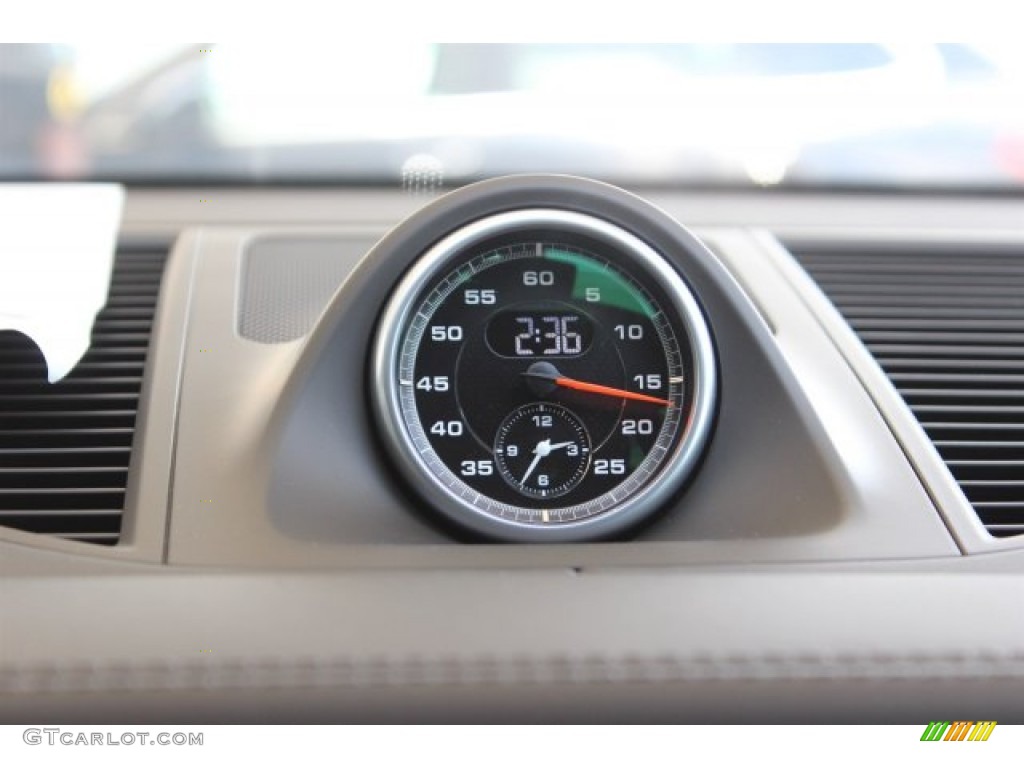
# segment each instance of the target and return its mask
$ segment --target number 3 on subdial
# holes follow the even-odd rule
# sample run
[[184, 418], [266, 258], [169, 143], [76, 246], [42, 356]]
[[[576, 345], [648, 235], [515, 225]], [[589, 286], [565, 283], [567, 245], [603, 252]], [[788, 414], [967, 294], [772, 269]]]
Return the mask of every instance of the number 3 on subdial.
[[494, 446], [495, 463], [502, 478], [511, 486], [524, 495], [533, 498], [554, 498], [570, 492], [585, 477], [590, 461], [590, 438], [581, 420], [568, 409], [554, 403], [542, 402], [522, 406], [507, 416], [498, 428]]

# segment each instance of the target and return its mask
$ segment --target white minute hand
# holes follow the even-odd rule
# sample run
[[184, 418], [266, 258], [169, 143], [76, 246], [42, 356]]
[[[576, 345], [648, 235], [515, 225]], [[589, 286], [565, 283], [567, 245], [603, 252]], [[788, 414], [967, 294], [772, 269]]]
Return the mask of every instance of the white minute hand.
[[547, 451], [543, 452], [538, 449], [544, 444], [539, 444], [537, 448], [533, 449], [534, 457], [526, 472], [520, 481], [520, 485], [524, 485], [529, 477], [532, 473], [543, 456], [547, 455]]

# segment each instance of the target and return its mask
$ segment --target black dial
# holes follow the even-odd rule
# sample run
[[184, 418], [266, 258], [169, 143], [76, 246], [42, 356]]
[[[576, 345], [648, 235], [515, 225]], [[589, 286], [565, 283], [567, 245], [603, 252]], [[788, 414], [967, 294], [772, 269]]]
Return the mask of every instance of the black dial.
[[595, 218], [559, 211], [524, 211], [494, 216], [463, 228], [427, 253], [402, 283], [385, 315], [377, 351], [377, 409], [394, 453], [416, 486], [444, 513], [479, 532], [517, 540], [568, 540], [609, 534], [652, 512], [677, 488], [692, 467], [709, 429], [714, 369], [709, 336], [698, 307], [681, 279], [656, 253], [632, 235]]

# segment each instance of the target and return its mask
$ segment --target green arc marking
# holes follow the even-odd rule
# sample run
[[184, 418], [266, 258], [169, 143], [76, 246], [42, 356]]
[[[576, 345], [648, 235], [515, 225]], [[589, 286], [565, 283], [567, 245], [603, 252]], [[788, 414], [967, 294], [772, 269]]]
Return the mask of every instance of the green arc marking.
[[585, 302], [587, 289], [597, 288], [600, 293], [600, 304], [614, 307], [641, 314], [650, 319], [657, 314], [656, 310], [640, 292], [612, 269], [581, 254], [548, 246], [544, 251], [544, 258], [572, 266], [575, 270], [575, 279], [572, 291], [572, 298]]

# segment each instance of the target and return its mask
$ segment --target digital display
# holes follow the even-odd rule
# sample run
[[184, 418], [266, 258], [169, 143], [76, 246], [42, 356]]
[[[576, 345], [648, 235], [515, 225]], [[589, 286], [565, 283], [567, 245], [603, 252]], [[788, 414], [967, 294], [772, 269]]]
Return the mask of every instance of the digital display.
[[582, 354], [589, 348], [593, 335], [593, 327], [588, 318], [582, 314], [553, 311], [523, 311], [509, 310], [500, 312], [491, 319], [486, 331], [487, 343], [496, 354], [506, 357], [530, 358], [553, 357], [573, 357]]

